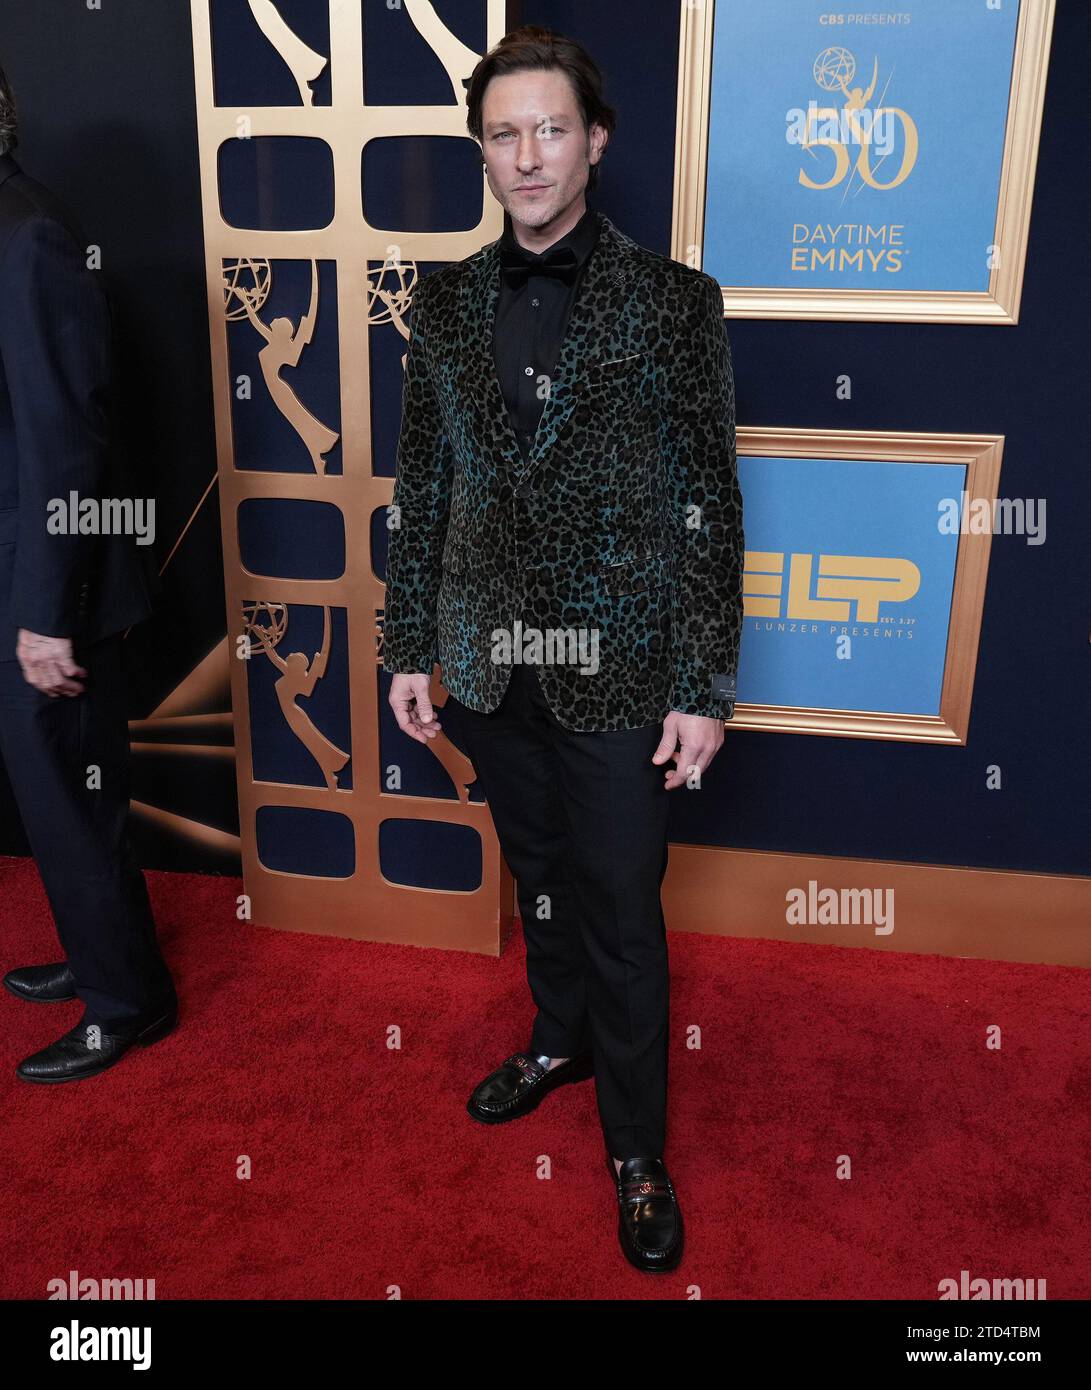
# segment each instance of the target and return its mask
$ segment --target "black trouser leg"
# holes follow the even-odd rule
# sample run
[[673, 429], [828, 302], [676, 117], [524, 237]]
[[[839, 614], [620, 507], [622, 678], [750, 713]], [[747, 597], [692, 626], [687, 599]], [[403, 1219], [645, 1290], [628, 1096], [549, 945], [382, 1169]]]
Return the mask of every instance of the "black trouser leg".
[[[573, 733], [558, 721], [545, 701], [534, 666], [516, 666], [504, 702], [491, 716], [458, 708], [459, 727], [469, 729], [470, 755], [481, 779], [505, 857], [520, 883], [520, 908], [528, 934], [528, 973], [535, 1000], [550, 999], [554, 1013], [566, 1018], [563, 990], [572, 987], [578, 962], [593, 1043], [599, 1112], [607, 1145], [616, 1157], [662, 1156], [665, 1145], [669, 972], [660, 887], [666, 869], [668, 794], [663, 785], [664, 769], [650, 761], [663, 733], [659, 724], [628, 731]], [[558, 858], [567, 866], [568, 901], [574, 906], [565, 919], [566, 933], [542, 933], [533, 913], [545, 861], [551, 881], [561, 881]], [[541, 1045], [548, 1055], [571, 1055], [571, 1048]], [[571, 938], [578, 934], [584, 946], [578, 956]], [[515, 863], [523, 863], [528, 875], [524, 882]], [[532, 955], [531, 938], [544, 944]]]
[[86, 1009], [86, 1021], [99, 1024], [106, 1031], [124, 1031], [137, 1021], [163, 1011], [175, 998], [173, 983], [159, 948], [144, 878], [125, 831], [129, 801], [129, 749], [121, 639], [118, 635], [77, 651], [76, 659], [87, 671], [82, 695], [49, 697], [27, 683], [17, 661], [0, 662], [0, 747], [28, 838], [47, 893], [61, 943]]
[[663, 785], [664, 769], [650, 761], [663, 733], [659, 723], [632, 730], [582, 733], [566, 729], [551, 713], [535, 675], [531, 701], [551, 721], [569, 833], [569, 854], [587, 960], [587, 994], [594, 1046], [597, 1101], [606, 1143], [614, 1157], [662, 1156], [665, 1148], [669, 999], [668, 951], [659, 889], [667, 866], [668, 794]]
[[449, 695], [446, 710], [456, 724], [489, 805], [501, 850], [517, 883], [517, 894], [526, 945], [528, 985], [537, 1010], [528, 1051], [552, 1057], [569, 1057], [590, 1046], [586, 1007], [584, 946], [573, 916], [565, 824], [554, 756], [547, 725], [528, 706], [525, 669], [516, 666], [500, 708], [487, 715], [471, 710]]

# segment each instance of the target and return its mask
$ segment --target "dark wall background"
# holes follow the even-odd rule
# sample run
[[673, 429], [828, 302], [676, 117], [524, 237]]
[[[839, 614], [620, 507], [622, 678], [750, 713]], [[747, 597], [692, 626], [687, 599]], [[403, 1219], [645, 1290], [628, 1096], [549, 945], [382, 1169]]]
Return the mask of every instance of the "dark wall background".
[[[702, 797], [678, 796], [672, 810], [672, 840], [742, 847], [1080, 874], [1091, 873], [1088, 538], [1091, 522], [1085, 333], [1089, 304], [1083, 240], [1089, 220], [1084, 84], [1091, 52], [1091, 6], [1084, 0], [1058, 0], [1020, 323], [1007, 327], [731, 321], [739, 424], [997, 432], [1006, 435], [1001, 494], [1047, 499], [1048, 540], [1035, 548], [1014, 536], [994, 538], [969, 743], [960, 748], [730, 731]], [[0, 0], [0, 57], [16, 87], [24, 130], [17, 158], [70, 204], [89, 241], [103, 245], [105, 278], [122, 329], [126, 445], [156, 504], [161, 564], [215, 472], [188, 5], [181, 0], [107, 0], [101, 12], [87, 11], [81, 0]], [[640, 243], [669, 253], [679, 6], [671, 0], [509, 3], [509, 23], [544, 23], [584, 42], [602, 64], [620, 123], [593, 202]], [[134, 716], [148, 712], [223, 635], [225, 625], [215, 489], [164, 574], [165, 593], [158, 618], [131, 635]], [[157, 797], [224, 829], [237, 829], [231, 766], [172, 763], [143, 771], [138, 760], [134, 796]], [[222, 859], [141, 830], [144, 864], [171, 867], [230, 868]], [[465, 42], [478, 42], [479, 6], [463, 0], [436, 8]], [[7, 787], [0, 783], [0, 851], [24, 850]], [[851, 403], [835, 400], [835, 379], [846, 372], [854, 383]], [[389, 393], [381, 428], [396, 431], [399, 397]], [[986, 791], [986, 767], [1002, 769], [1003, 791]]]

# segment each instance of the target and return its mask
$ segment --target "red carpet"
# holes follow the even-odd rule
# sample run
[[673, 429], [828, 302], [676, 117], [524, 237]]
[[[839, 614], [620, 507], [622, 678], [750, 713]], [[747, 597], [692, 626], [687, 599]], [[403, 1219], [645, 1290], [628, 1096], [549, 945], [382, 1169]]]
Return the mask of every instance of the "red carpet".
[[[687, 1254], [674, 1274], [649, 1276], [628, 1267], [616, 1243], [614, 1198], [603, 1156], [592, 1083], [561, 1088], [532, 1115], [506, 1126], [477, 1126], [463, 1109], [475, 1081], [527, 1040], [531, 1015], [521, 938], [498, 960], [274, 932], [235, 921], [236, 879], [149, 873], [150, 888], [185, 1015], [170, 1038], [82, 1084], [38, 1088], [16, 1080], [14, 1064], [79, 1020], [80, 1005], [31, 1006], [0, 990], [4, 1258], [0, 1296], [41, 1299], [53, 1277], [154, 1279], [157, 1298], [387, 1298], [396, 1285], [404, 1298], [685, 1298], [693, 1284], [704, 1298], [934, 1299], [944, 1277], [1046, 1279], [1049, 1300], [1091, 1297], [1088, 1231], [1091, 1076], [1087, 973], [1077, 970], [672, 934], [671, 1092], [667, 1158], [687, 1223]], [[57, 958], [48, 909], [31, 862], [0, 859], [3, 969]], [[1002, 1050], [986, 1049], [987, 1027], [1001, 1027]], [[839, 1155], [851, 1157], [851, 1181], [836, 1178]], [[252, 1160], [250, 1181], [235, 1176], [240, 1154]], [[388, 1029], [401, 1029], [401, 1050], [387, 1050]], [[542, 1154], [552, 1162], [549, 1181], [535, 1176]], [[701, 1050], [685, 1046], [692, 1027], [701, 1029]]]

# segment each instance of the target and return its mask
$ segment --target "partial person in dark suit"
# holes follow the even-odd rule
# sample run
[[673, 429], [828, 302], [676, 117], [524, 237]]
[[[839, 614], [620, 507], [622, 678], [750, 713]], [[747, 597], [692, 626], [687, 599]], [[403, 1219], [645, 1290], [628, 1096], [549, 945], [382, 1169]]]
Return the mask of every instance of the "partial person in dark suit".
[[668, 793], [703, 774], [719, 750], [734, 707], [742, 618], [743, 504], [737, 481], [733, 375], [720, 288], [711, 276], [642, 247], [585, 202], [614, 124], [596, 64], [578, 43], [527, 25], [508, 34], [475, 68], [467, 88], [468, 129], [481, 144], [490, 188], [505, 210], [503, 235], [467, 259], [432, 272], [414, 290], [388, 561], [383, 653], [398, 727], [420, 742], [436, 736], [429, 686], [438, 659], [448, 693], [443, 720], [474, 765], [519, 894], [530, 990], [537, 1009], [529, 1041], [476, 1085], [467, 1107], [476, 1120], [495, 1125], [526, 1114], [563, 1083], [594, 1077], [624, 1253], [641, 1270], [673, 1269], [683, 1254], [683, 1217], [665, 1161], [669, 1000], [668, 946], [659, 890], [667, 865]]
[[17, 122], [11, 87], [0, 69], [0, 749], [67, 959], [59, 963], [14, 969], [3, 977], [9, 992], [33, 1002], [82, 1001], [85, 1013], [76, 1027], [17, 1066], [18, 1076], [30, 1082], [53, 1083], [82, 1079], [117, 1063], [134, 1044], [156, 1042], [175, 1026], [178, 999], [159, 947], [145, 882], [128, 838], [129, 756], [122, 646], [122, 631], [151, 613], [151, 594], [130, 533], [117, 532], [118, 518], [137, 514], [109, 439], [111, 328], [108, 304], [61, 205], [16, 164]]

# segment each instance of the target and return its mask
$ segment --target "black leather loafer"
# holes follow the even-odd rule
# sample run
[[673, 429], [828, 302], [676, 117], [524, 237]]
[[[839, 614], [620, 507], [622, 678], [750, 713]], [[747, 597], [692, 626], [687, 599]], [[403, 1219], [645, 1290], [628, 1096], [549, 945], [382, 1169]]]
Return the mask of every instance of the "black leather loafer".
[[67, 962], [61, 962], [56, 964], [24, 967], [9, 972], [3, 976], [3, 984], [8, 991], [19, 998], [33, 1002], [59, 1002], [73, 1000], [77, 997], [74, 978]]
[[134, 1045], [148, 1046], [167, 1036], [175, 1027], [177, 1020], [177, 1004], [136, 1031], [122, 1035], [99, 1032], [81, 1022], [51, 1045], [28, 1057], [16, 1069], [17, 1075], [25, 1081], [41, 1084], [55, 1084], [82, 1079], [98, 1074], [119, 1062]]
[[515, 1053], [476, 1087], [467, 1105], [469, 1114], [482, 1123], [501, 1123], [531, 1112], [549, 1092], [566, 1083], [585, 1080], [593, 1076], [593, 1060], [590, 1052], [584, 1052], [549, 1070], [528, 1053]]
[[613, 1158], [608, 1152], [607, 1160], [610, 1173], [615, 1182], [619, 1212], [618, 1240], [627, 1259], [639, 1270], [654, 1272], [672, 1270], [677, 1266], [683, 1253], [684, 1235], [682, 1214], [667, 1170], [661, 1158], [633, 1157], [622, 1161], [620, 1173], [616, 1171]]

